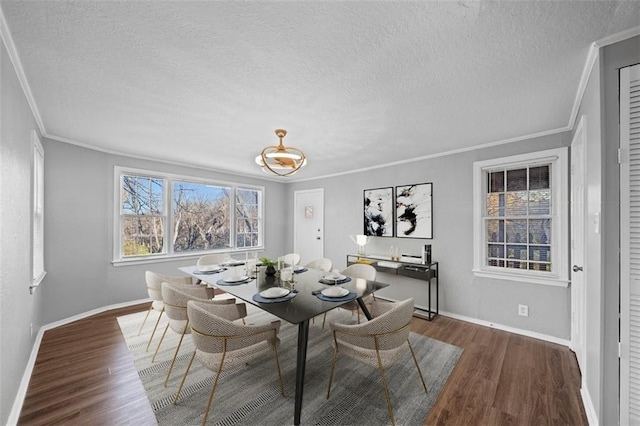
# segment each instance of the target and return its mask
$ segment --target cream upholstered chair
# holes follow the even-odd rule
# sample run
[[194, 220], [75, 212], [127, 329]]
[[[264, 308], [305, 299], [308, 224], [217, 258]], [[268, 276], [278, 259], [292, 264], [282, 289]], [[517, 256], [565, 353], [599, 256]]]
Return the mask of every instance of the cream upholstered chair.
[[306, 264], [305, 267], [311, 269], [319, 270], [325, 272], [330, 272], [332, 268], [332, 263], [331, 259], [325, 258], [319, 258], [321, 259], [316, 259]]
[[[187, 303], [189, 300], [198, 299], [210, 300], [213, 296], [213, 289], [203, 286], [174, 284], [176, 283], [162, 282], [162, 294], [165, 312], [169, 321], [158, 344], [152, 360], [154, 362], [161, 346], [167, 331], [169, 328], [180, 335], [180, 338], [173, 357], [165, 382], [166, 386], [170, 376], [182, 342], [185, 334], [190, 332], [187, 313]], [[234, 304], [236, 299], [220, 299], [215, 302], [222, 304]]]
[[266, 352], [272, 352], [274, 356], [281, 393], [284, 397], [284, 389], [281, 374], [277, 348], [281, 342], [277, 336], [280, 328], [280, 320], [268, 324], [254, 325], [243, 325], [233, 322], [224, 310], [229, 308], [214, 305], [209, 302], [192, 300], [188, 302], [187, 306], [192, 338], [196, 348], [188, 366], [174, 400], [176, 402], [193, 361], [196, 357], [207, 368], [215, 372], [215, 377], [209, 397], [202, 424], [206, 423], [221, 371], [226, 368], [238, 365], [242, 365]]
[[277, 259], [287, 265], [297, 265], [300, 261], [300, 255], [296, 253], [290, 253], [283, 256], [281, 256]]
[[229, 254], [210, 254], [208, 255], [204, 255], [199, 258], [197, 262], [197, 266], [204, 265], [210, 265], [221, 264], [232, 259]]
[[377, 368], [380, 372], [386, 400], [387, 408], [392, 424], [395, 424], [391, 399], [384, 370], [394, 363], [408, 350], [411, 354], [426, 394], [428, 391], [422, 373], [409, 340], [410, 324], [414, 309], [414, 300], [412, 298], [396, 303], [386, 303], [378, 305], [375, 309], [384, 312], [366, 323], [354, 325], [347, 325], [336, 323], [332, 324], [334, 354], [332, 364], [327, 395], [327, 400], [330, 396], [333, 376], [339, 352], [351, 358]]
[[155, 310], [159, 312], [158, 320], [157, 319], [145, 350], [148, 351], [150, 345], [153, 339], [164, 310], [164, 306], [162, 297], [161, 286], [163, 281], [181, 284], [192, 284], [192, 278], [188, 276], [173, 276], [160, 274], [150, 271], [145, 271], [145, 278], [148, 294], [152, 301], [152, 302], [140, 328], [138, 336], [141, 332], [151, 311]]
[[[372, 265], [355, 263], [342, 270], [340, 274], [350, 277], [364, 279], [368, 281], [373, 281], [376, 277], [376, 270]], [[339, 306], [341, 308], [357, 312], [357, 322], [360, 323], [360, 308], [357, 302], [355, 300]], [[365, 303], [373, 301], [373, 296], [368, 296], [363, 299]], [[324, 328], [326, 317], [326, 313], [324, 313], [322, 328]]]

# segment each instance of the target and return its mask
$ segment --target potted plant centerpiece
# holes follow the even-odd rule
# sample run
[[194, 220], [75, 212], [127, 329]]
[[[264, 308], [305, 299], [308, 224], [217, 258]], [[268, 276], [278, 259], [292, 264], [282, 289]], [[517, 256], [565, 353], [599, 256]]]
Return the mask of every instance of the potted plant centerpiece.
[[276, 271], [275, 267], [277, 263], [270, 259], [265, 257], [261, 258], [260, 259], [260, 263], [264, 266], [266, 266], [265, 273], [267, 276], [271, 276], [275, 275]]

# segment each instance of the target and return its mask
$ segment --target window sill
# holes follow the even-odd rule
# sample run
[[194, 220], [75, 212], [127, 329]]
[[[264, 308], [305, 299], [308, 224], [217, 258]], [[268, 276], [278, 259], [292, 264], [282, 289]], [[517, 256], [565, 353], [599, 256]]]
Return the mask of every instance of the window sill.
[[570, 282], [569, 280], [556, 277], [549, 277], [526, 274], [510, 273], [505, 273], [476, 269], [472, 270], [476, 277], [515, 281], [543, 285], [567, 288]]
[[250, 253], [254, 252], [263, 251], [265, 247], [254, 247], [250, 249], [242, 249], [219, 252], [205, 252], [174, 255], [151, 255], [148, 257], [140, 257], [125, 259], [118, 259], [111, 262], [114, 267], [129, 266], [147, 264], [170, 262], [193, 259], [195, 265], [195, 261], [201, 257], [206, 255], [215, 253], [218, 254], [227, 254], [231, 256], [238, 254]]

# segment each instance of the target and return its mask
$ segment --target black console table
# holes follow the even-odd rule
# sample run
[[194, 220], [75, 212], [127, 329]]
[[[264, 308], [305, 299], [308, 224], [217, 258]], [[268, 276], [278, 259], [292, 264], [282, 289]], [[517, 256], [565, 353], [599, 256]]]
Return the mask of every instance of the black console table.
[[[427, 283], [428, 304], [427, 309], [416, 307], [415, 315], [430, 321], [434, 319], [439, 313], [439, 284], [438, 280], [439, 272], [439, 266], [437, 261], [430, 264], [426, 264], [404, 261], [392, 261], [389, 256], [375, 255], [347, 255], [347, 266], [355, 263], [368, 264], [374, 267], [377, 271], [424, 281]], [[432, 307], [432, 292], [435, 286], [435, 311]]]

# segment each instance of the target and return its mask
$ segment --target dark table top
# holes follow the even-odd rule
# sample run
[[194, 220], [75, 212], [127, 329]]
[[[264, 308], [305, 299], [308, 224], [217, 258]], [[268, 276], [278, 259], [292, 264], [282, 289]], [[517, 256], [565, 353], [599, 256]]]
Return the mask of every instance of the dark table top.
[[[218, 285], [217, 281], [239, 273], [232, 268], [217, 274], [198, 274], [198, 265], [178, 268], [182, 271], [201, 280], [211, 286], [216, 287], [246, 302], [256, 306], [292, 324], [298, 324], [349, 302], [325, 301], [321, 300], [311, 292], [331, 287], [318, 281], [326, 274], [321, 271], [310, 269], [304, 272], [295, 273], [293, 287], [297, 292], [296, 296], [288, 301], [276, 303], [259, 303], [253, 300], [253, 295], [271, 287], [280, 287], [291, 288], [290, 284], [282, 284], [278, 278], [271, 276], [265, 276], [264, 267], [259, 267], [255, 279], [247, 283], [238, 285]], [[390, 284], [350, 277], [351, 281], [337, 285], [357, 294], [357, 297], [363, 297], [387, 286]]]

